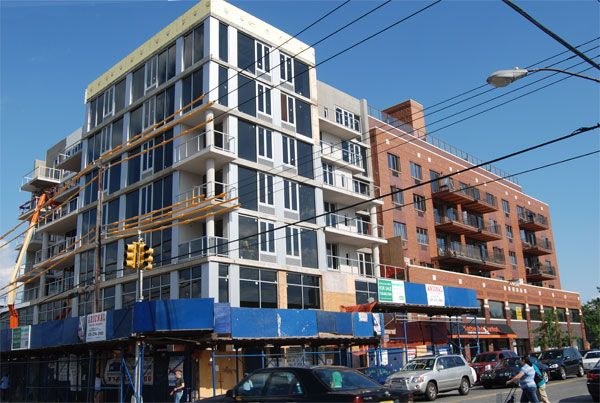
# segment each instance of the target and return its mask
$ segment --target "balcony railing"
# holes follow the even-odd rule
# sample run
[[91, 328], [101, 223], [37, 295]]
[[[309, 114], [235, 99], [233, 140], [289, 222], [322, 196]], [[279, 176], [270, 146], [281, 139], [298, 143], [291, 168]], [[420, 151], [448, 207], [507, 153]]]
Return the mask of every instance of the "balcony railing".
[[528, 276], [556, 276], [556, 271], [555, 267], [549, 264], [542, 264], [538, 262], [532, 264], [526, 264], [526, 272]]
[[373, 185], [367, 182], [352, 178], [348, 176], [337, 173], [328, 175], [326, 172], [323, 176], [323, 182], [328, 185], [354, 193], [362, 196], [371, 197], [375, 197], [379, 196], [379, 187]]
[[[202, 201], [198, 196], [202, 195], [206, 198], [216, 197], [215, 200], [222, 201], [234, 198], [237, 196], [237, 188], [226, 183], [214, 182], [210, 190], [207, 183], [195, 186], [189, 190], [176, 196], [176, 201], [179, 202], [187, 201], [185, 205]], [[218, 195], [225, 194], [222, 196]]]
[[[178, 146], [175, 151], [175, 163], [186, 159], [211, 147], [211, 148], [230, 153], [234, 153], [235, 151], [234, 137], [218, 131], [213, 130], [212, 133], [208, 132], [204, 132], [196, 135], [186, 141]], [[208, 134], [212, 134], [213, 143], [208, 145]]]
[[530, 211], [527, 211], [519, 216], [519, 225], [529, 224], [533, 224], [544, 227], [548, 227], [548, 221], [546, 217], [542, 215], [534, 213]]
[[368, 221], [357, 218], [349, 217], [339, 214], [331, 213], [326, 215], [326, 226], [335, 228], [352, 233], [357, 234], [382, 238], [384, 237], [384, 229], [383, 225], [373, 225]]
[[494, 252], [490, 255], [487, 250], [471, 245], [459, 244], [461, 245], [453, 245], [445, 247], [438, 247], [438, 253], [440, 257], [453, 258], [467, 260], [484, 263], [488, 262], [502, 265], [505, 264], [505, 257], [503, 252]]
[[327, 255], [327, 264], [329, 269], [339, 271], [345, 273], [349, 272], [355, 275], [370, 278], [391, 278], [401, 280], [405, 280], [405, 269], [402, 267], [383, 264], [377, 264], [371, 261], [369, 261], [354, 259], [333, 255]]
[[537, 250], [552, 251], [552, 245], [550, 240], [546, 238], [539, 239], [536, 237], [531, 237], [527, 239], [521, 239], [523, 250]]
[[76, 237], [68, 237], [44, 249], [40, 250], [36, 252], [35, 257], [35, 264], [41, 263], [44, 259], [46, 255], [48, 260], [49, 259], [65, 252], [71, 251], [75, 249], [77, 243], [76, 241]]
[[223, 237], [206, 236], [188, 241], [179, 245], [178, 256], [179, 260], [186, 260], [211, 256], [228, 256], [228, 239]]
[[58, 209], [52, 210], [41, 217], [37, 224], [38, 228], [68, 215], [76, 211], [77, 209], [77, 199], [74, 199], [67, 203]]
[[74, 286], [74, 277], [75, 276], [71, 275], [66, 277], [62, 277], [50, 282], [46, 283], [45, 288], [45, 296], [49, 296], [61, 293], [73, 288]]
[[344, 150], [344, 149], [329, 142], [321, 141], [321, 152], [322, 156], [327, 156], [334, 159], [339, 162], [344, 162], [350, 164], [364, 170], [364, 162], [363, 157], [360, 153], [356, 153], [349, 150]]
[[36, 179], [57, 182], [63, 182], [67, 178], [76, 174], [70, 171], [58, 169], [50, 167], [42, 166], [38, 166], [28, 173], [23, 177], [22, 186]]
[[35, 300], [35, 299], [39, 298], [39, 287], [33, 287], [35, 288], [23, 289], [19, 289], [16, 293], [16, 302], [19, 303]]
[[60, 164], [78, 153], [81, 152], [82, 148], [82, 143], [81, 141], [77, 141], [76, 143], [66, 148], [65, 151], [57, 156], [54, 161], [54, 166], [56, 166]]

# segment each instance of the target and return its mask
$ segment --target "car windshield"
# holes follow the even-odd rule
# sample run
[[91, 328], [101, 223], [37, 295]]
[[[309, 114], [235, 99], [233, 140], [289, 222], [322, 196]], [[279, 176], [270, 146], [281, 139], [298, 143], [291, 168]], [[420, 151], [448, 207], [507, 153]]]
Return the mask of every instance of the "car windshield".
[[362, 372], [368, 376], [373, 378], [378, 376], [378, 368], [364, 368], [360, 370]]
[[432, 370], [434, 367], [435, 361], [434, 357], [430, 359], [417, 359], [410, 362], [402, 369], [405, 371], [413, 371]]
[[584, 358], [587, 359], [593, 359], [600, 358], [600, 351], [596, 351], [592, 352], [589, 352], [585, 354]]
[[475, 357], [473, 361], [473, 363], [493, 362], [497, 362], [497, 355], [494, 353], [483, 353], [485, 354], [480, 354]]
[[337, 368], [320, 368], [314, 370], [314, 374], [326, 385], [332, 390], [336, 391], [349, 390], [368, 388], [380, 387], [382, 386], [368, 378], [359, 372], [354, 370]]
[[520, 367], [520, 358], [518, 357], [513, 357], [505, 359], [504, 359], [496, 366], [497, 368], [514, 367]]
[[562, 350], [550, 350], [542, 353], [541, 358], [542, 360], [553, 359], [559, 359], [563, 357], [563, 353]]

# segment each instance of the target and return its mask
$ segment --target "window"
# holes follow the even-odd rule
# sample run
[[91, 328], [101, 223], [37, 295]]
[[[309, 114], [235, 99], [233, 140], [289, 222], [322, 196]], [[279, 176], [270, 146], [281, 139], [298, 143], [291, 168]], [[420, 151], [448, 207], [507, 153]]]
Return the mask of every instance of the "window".
[[340, 124], [352, 130], [360, 132], [360, 118], [353, 113], [343, 109], [339, 107], [336, 107], [336, 123]]
[[229, 303], [229, 265], [220, 263], [219, 266], [219, 303]]
[[258, 126], [258, 155], [263, 158], [271, 160], [273, 159], [272, 152], [272, 131], [262, 127]]
[[184, 36], [184, 50], [183, 54], [184, 58], [183, 68], [186, 69], [197, 62], [203, 58], [204, 48], [204, 27], [202, 23], [200, 26], [199, 26], [191, 32]]
[[277, 272], [272, 270], [258, 269], [246, 267], [240, 267], [240, 307], [270, 308], [277, 308]]
[[221, 66], [219, 66], [219, 76], [218, 99], [218, 103], [227, 107], [228, 103], [228, 80], [229, 82], [228, 73], [228, 68]]
[[314, 276], [295, 273], [287, 273], [287, 287], [288, 309], [320, 309], [320, 280], [318, 276]]
[[141, 147], [141, 172], [144, 173], [153, 170], [153, 161], [154, 161], [153, 157], [154, 151], [153, 146], [154, 140], [150, 140], [150, 141], [143, 143]]
[[274, 233], [275, 235], [274, 227], [274, 223], [266, 221], [260, 221], [259, 224], [260, 235], [259, 236], [260, 248], [261, 252], [266, 253], [275, 253]]
[[391, 192], [393, 192], [391, 196], [393, 202], [397, 207], [401, 207], [404, 203], [403, 196], [403, 192], [399, 190], [400, 189], [395, 186], [391, 186]]
[[[182, 80], [182, 102], [183, 112], [186, 113], [192, 109], [202, 104], [204, 99], [200, 99], [203, 93], [203, 68], [199, 68], [199, 69], [190, 74]], [[252, 91], [252, 95], [254, 98], [254, 91]], [[253, 101], [252, 105], [254, 105]]]
[[556, 313], [557, 321], [562, 322], [566, 322], [566, 309], [564, 308], [556, 308]]
[[158, 57], [158, 86], [168, 81], [175, 76], [176, 70], [176, 45], [172, 45], [167, 49], [162, 52]]
[[113, 310], [115, 307], [115, 287], [113, 286], [113, 287], [102, 288], [101, 302], [101, 305], [100, 310], [102, 311]]
[[283, 153], [283, 163], [292, 166], [296, 166], [296, 140], [288, 136], [282, 135]]
[[293, 58], [281, 52], [280, 53], [280, 66], [279, 64], [280, 72], [280, 77], [282, 82], [287, 82], [293, 84], [294, 73], [293, 72]]
[[226, 24], [219, 22], [219, 58], [227, 63], [228, 60], [228, 27]]
[[149, 300], [166, 300], [170, 299], [170, 273], [164, 274], [143, 279], [143, 291], [144, 299]]
[[510, 303], [509, 305], [510, 307], [511, 319], [516, 320], [526, 320], [525, 310], [525, 306], [524, 304], [516, 303]]
[[422, 245], [428, 245], [428, 233], [427, 229], [425, 229], [417, 227], [416, 229], [417, 235], [417, 242]]
[[416, 210], [420, 212], [425, 212], [426, 210], [426, 206], [425, 197], [420, 195], [414, 194], [413, 195], [413, 202], [415, 210]]
[[505, 310], [504, 303], [499, 301], [489, 301], [489, 304], [490, 318], [497, 319], [505, 319]]
[[294, 211], [298, 211], [298, 187], [297, 183], [288, 180], [284, 180], [284, 205], [285, 209]]
[[107, 118], [109, 116], [113, 115], [114, 111], [114, 91], [115, 87], [113, 86], [106, 91], [105, 92], [103, 98], [103, 118]]
[[571, 322], [574, 322], [579, 323], [580, 321], [580, 314], [578, 309], [570, 309], [570, 316]]
[[281, 95], [281, 113], [282, 121], [286, 122], [292, 125], [296, 124], [295, 123], [294, 117], [295, 115], [295, 98], [292, 97], [282, 92]]
[[411, 161], [410, 164], [411, 177], [416, 180], [422, 180], [422, 169], [420, 165], [415, 163]]
[[146, 93], [152, 89], [156, 88], [158, 84], [158, 56], [154, 56], [145, 63], [145, 85], [144, 89], [145, 93]]
[[132, 103], [136, 101], [141, 98], [144, 94], [145, 80], [145, 66], [140, 67], [140, 68], [133, 72], [132, 77]]
[[179, 299], [201, 298], [201, 288], [202, 283], [201, 278], [201, 266], [197, 266], [188, 268], [179, 270]]
[[510, 264], [516, 267], [517, 263], [516, 253], [512, 251], [509, 251], [509, 256]]
[[513, 232], [512, 226], [508, 225], [505, 225], [505, 226], [507, 237], [510, 241], [512, 241], [514, 237]]
[[364, 152], [362, 147], [355, 143], [347, 141], [342, 141], [342, 158], [345, 162], [349, 162], [353, 165], [364, 168], [363, 157]]
[[266, 115], [271, 115], [271, 92], [270, 88], [262, 84], [257, 82], [257, 110], [262, 113]]
[[261, 72], [270, 73], [270, 47], [260, 42], [256, 41], [256, 69]]
[[530, 320], [535, 321], [541, 321], [541, 315], [540, 306], [538, 305], [529, 305], [530, 315]]
[[239, 238], [241, 239], [239, 242], [239, 253], [241, 258], [245, 259], [258, 260], [259, 258], [259, 251], [258, 244], [259, 242], [257, 233], [258, 231], [258, 222], [256, 218], [240, 215], [238, 216], [239, 224]]
[[323, 182], [326, 184], [333, 186], [335, 185], [334, 180], [334, 170], [333, 165], [325, 163], [322, 163], [323, 175]]
[[506, 216], [509, 216], [510, 212], [510, 206], [508, 201], [503, 199], [502, 198], [502, 202], [503, 210]]
[[303, 267], [318, 268], [318, 253], [317, 238], [316, 231], [311, 229], [302, 229], [300, 232], [301, 259], [301, 263]]
[[401, 237], [402, 240], [407, 240], [407, 231], [406, 224], [404, 223], [394, 221], [393, 225], [394, 233], [394, 237]]
[[238, 156], [241, 158], [251, 161], [256, 162], [257, 160], [257, 132], [256, 125], [253, 124], [240, 119], [238, 119], [238, 140], [237, 138]]
[[[311, 110], [312, 108], [310, 104], [299, 99], [294, 100], [295, 106], [295, 111], [296, 129], [296, 133], [303, 135], [307, 137], [312, 138], [312, 123]], [[300, 89], [299, 85], [298, 80], [296, 80], [295, 85], [296, 90]], [[306, 86], [308, 91], [308, 84], [307, 86]]]
[[277, 371], [272, 374], [265, 392], [265, 396], [300, 396], [304, 394], [304, 392], [300, 382], [297, 378], [296, 375], [291, 372]]
[[326, 243], [327, 264], [329, 269], [339, 270], [340, 259], [338, 257], [338, 246], [335, 244], [330, 243]]
[[388, 162], [388, 167], [392, 174], [394, 176], [398, 177], [400, 172], [400, 165], [398, 156], [397, 156], [393, 154], [389, 153], [387, 154]]
[[479, 305], [477, 315], [478, 318], [485, 318], [485, 303], [483, 299], [478, 299], [478, 303]]
[[144, 103], [143, 108], [143, 116], [142, 129], [145, 131], [156, 123], [155, 117], [156, 115], [156, 97], [152, 97]]
[[274, 204], [273, 197], [273, 176], [260, 172], [258, 174], [259, 179], [258, 183], [259, 201], [261, 204], [272, 205]]
[[293, 227], [286, 227], [285, 231], [286, 233], [286, 256], [300, 257], [300, 229]]
[[127, 308], [132, 307], [136, 299], [137, 285], [136, 280], [128, 283], [124, 283], [122, 286], [122, 308]]
[[355, 288], [356, 304], [364, 304], [368, 303], [371, 297], [374, 301], [378, 300], [377, 289], [377, 284], [375, 283], [359, 281], [355, 281]]

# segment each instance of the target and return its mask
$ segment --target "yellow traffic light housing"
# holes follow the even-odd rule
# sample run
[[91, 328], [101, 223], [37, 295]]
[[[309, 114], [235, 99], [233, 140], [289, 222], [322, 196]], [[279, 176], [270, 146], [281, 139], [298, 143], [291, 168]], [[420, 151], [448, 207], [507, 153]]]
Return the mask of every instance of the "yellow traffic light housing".
[[138, 244], [139, 243], [135, 242], [131, 244], [127, 244], [124, 256], [124, 266], [134, 270], [138, 268], [138, 258], [139, 260], [138, 251]]
[[153, 266], [153, 255], [154, 251], [153, 248], [152, 248], [147, 245], [143, 245], [143, 250], [141, 253], [141, 268], [144, 270], [152, 270]]

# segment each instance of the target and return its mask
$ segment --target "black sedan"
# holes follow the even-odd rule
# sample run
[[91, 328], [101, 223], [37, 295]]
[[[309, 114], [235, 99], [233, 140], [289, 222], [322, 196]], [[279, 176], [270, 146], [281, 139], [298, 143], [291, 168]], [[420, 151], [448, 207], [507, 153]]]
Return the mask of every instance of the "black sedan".
[[406, 392], [396, 391], [391, 391], [375, 382], [356, 370], [345, 367], [331, 366], [319, 366], [307, 368], [288, 367], [259, 369], [245, 378], [236, 386], [224, 395], [202, 400], [202, 402], [346, 402], [358, 403], [369, 402], [392, 403], [413, 402], [412, 394]]
[[[481, 376], [481, 383], [484, 388], [489, 389], [496, 386], [506, 386], [506, 382], [516, 375], [520, 370], [520, 357], [513, 357], [503, 360], [499, 363], [491, 370], [485, 371]], [[539, 368], [547, 382], [549, 378], [548, 371], [548, 367], [534, 358], [530, 357], [531, 361]]]
[[587, 387], [590, 394], [594, 402], [598, 402], [600, 399], [600, 361], [592, 369], [588, 371], [587, 376]]

